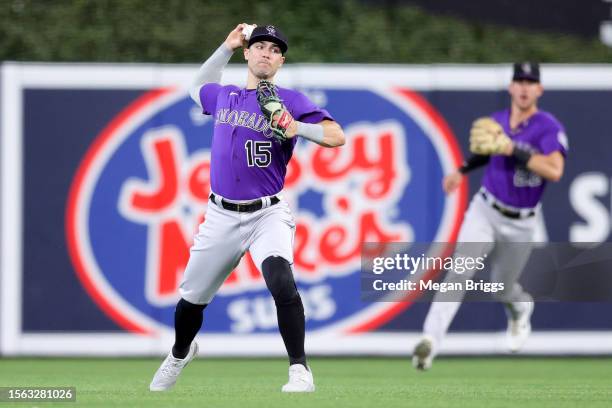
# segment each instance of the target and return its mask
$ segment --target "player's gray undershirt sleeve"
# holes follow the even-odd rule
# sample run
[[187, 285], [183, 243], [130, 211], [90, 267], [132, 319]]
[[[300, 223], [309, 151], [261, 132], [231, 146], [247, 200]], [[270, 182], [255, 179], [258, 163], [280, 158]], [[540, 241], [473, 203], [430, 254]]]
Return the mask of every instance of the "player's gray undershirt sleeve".
[[230, 59], [233, 54], [233, 50], [229, 49], [224, 42], [201, 66], [190, 88], [190, 96], [201, 108], [201, 103], [199, 93], [202, 86], [208, 83], [216, 83], [220, 82], [223, 68], [227, 65]]
[[324, 129], [322, 125], [318, 124], [313, 124], [296, 121], [297, 127], [297, 134], [309, 140], [319, 144], [323, 142], [324, 136]]

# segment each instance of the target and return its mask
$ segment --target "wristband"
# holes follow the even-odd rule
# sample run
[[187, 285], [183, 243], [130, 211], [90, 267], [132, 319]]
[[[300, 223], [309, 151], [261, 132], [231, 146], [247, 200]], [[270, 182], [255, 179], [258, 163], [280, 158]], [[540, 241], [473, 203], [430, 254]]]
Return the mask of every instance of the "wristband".
[[512, 155], [520, 165], [525, 166], [526, 166], [528, 162], [532, 155], [532, 153], [528, 150], [527, 149], [516, 146], [514, 146], [513, 150]]

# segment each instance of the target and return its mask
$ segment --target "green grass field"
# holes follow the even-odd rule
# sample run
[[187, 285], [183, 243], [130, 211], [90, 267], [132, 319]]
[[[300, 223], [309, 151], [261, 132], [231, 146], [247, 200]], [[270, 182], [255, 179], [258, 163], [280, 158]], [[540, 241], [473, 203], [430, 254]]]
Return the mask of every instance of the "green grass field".
[[264, 408], [325, 407], [514, 407], [612, 407], [612, 360], [592, 358], [543, 359], [529, 358], [449, 358], [436, 360], [432, 370], [424, 373], [414, 371], [405, 357], [384, 359], [374, 358], [350, 359], [310, 359], [317, 389], [314, 394], [294, 395], [281, 394], [280, 388], [287, 378], [287, 366], [284, 360], [198, 359], [187, 367], [173, 390], [166, 393], [150, 393], [147, 385], [162, 359], [0, 359], [0, 386], [77, 386], [77, 403], [0, 403], [0, 407], [45, 407], [49, 406], [84, 407], [174, 407], [187, 408], [260, 407]]

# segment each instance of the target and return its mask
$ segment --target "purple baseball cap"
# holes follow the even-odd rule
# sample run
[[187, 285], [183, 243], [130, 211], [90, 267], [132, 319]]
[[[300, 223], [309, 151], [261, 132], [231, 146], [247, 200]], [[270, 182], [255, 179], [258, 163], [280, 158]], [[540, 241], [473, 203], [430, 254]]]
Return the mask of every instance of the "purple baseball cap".
[[526, 80], [536, 82], [540, 82], [540, 71], [538, 63], [526, 62], [519, 63], [515, 63], [514, 66], [513, 76], [512, 80], [515, 81]]
[[285, 54], [288, 48], [288, 43], [287, 38], [279, 29], [274, 26], [270, 25], [263, 26], [257, 26], [253, 31], [251, 35], [248, 44], [249, 48], [253, 43], [261, 41], [268, 41], [272, 42], [276, 44], [280, 47], [282, 54]]

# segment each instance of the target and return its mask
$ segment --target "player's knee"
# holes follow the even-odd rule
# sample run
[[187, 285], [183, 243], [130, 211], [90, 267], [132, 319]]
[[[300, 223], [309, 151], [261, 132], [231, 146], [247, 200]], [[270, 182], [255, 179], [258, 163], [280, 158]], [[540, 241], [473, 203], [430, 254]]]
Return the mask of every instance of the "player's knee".
[[506, 304], [506, 303], [510, 303], [514, 300], [514, 295], [512, 291], [513, 290], [503, 289], [505, 290], [500, 290], [496, 292], [492, 292], [491, 295], [494, 300], [498, 302]]
[[208, 304], [195, 304], [188, 301], [182, 298], [181, 298], [177, 304], [176, 309], [176, 313], [185, 312], [189, 313], [192, 312], [202, 312]]
[[291, 304], [299, 301], [300, 299], [295, 283], [289, 262], [282, 257], [270, 256], [263, 261], [262, 266], [262, 271], [266, 284], [274, 299], [277, 305], [282, 305]]

